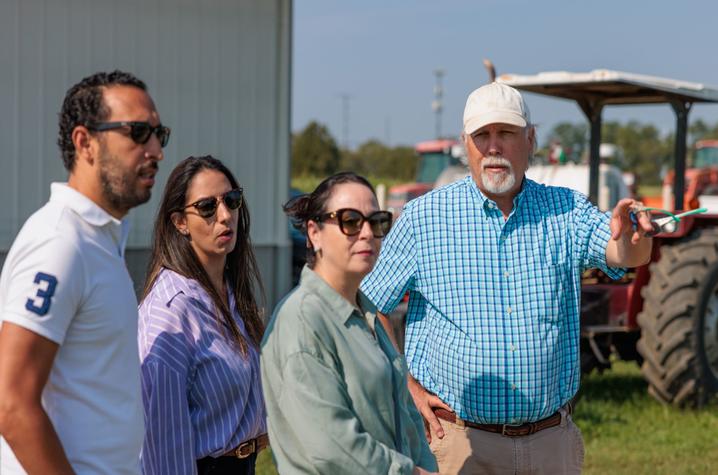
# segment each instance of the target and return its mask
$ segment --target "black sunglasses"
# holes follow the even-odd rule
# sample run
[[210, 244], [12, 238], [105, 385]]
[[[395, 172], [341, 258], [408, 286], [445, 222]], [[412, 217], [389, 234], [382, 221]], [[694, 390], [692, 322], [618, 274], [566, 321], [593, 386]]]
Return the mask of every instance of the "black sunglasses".
[[86, 126], [89, 130], [96, 131], [104, 131], [130, 127], [130, 136], [133, 141], [138, 144], [144, 144], [148, 142], [153, 132], [156, 135], [163, 149], [168, 143], [171, 131], [169, 127], [164, 126], [161, 124], [154, 126], [147, 122], [135, 121], [121, 121], [116, 122], [92, 123]]
[[392, 213], [388, 211], [378, 211], [371, 213], [368, 217], [363, 215], [360, 211], [350, 208], [344, 208], [315, 217], [315, 221], [320, 222], [330, 219], [336, 219], [342, 233], [348, 236], [353, 236], [359, 234], [365, 221], [369, 223], [373, 236], [377, 238], [384, 238], [388, 233], [392, 224]]
[[210, 197], [201, 199], [182, 208], [183, 210], [189, 207], [194, 207], [202, 218], [209, 218], [215, 215], [216, 212], [219, 205], [220, 200], [224, 202], [227, 207], [231, 210], [235, 210], [241, 207], [243, 199], [243, 188], [239, 188], [228, 191], [219, 197]]

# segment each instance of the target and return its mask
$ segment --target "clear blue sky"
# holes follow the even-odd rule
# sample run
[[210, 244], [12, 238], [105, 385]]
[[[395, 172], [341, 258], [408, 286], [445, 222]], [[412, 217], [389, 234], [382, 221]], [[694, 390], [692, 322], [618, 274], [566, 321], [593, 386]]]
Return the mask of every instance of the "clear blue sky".
[[[481, 59], [490, 58], [500, 73], [532, 74], [559, 70], [582, 72], [598, 69], [611, 69], [702, 83], [718, 88], [718, 0], [651, 1], [645, 0], [532, 0], [415, 1], [383, 0], [295, 0], [294, 7], [292, 131], [300, 130], [312, 119], [328, 125], [337, 142], [344, 143], [342, 94], [349, 94], [349, 144], [352, 148], [373, 137], [397, 146], [434, 138], [435, 122], [431, 108], [434, 80], [433, 69], [445, 69], [443, 129], [445, 135], [457, 135], [460, 130], [465, 97], [488, 79]], [[550, 129], [560, 121], [578, 122], [585, 119], [573, 102], [526, 95], [533, 119], [539, 126], [539, 142], [543, 144]], [[673, 112], [668, 106], [606, 108], [603, 120], [636, 120], [653, 124], [666, 133], [674, 128]], [[718, 122], [718, 106], [697, 105], [690, 114], [690, 121], [701, 118], [711, 124]]]

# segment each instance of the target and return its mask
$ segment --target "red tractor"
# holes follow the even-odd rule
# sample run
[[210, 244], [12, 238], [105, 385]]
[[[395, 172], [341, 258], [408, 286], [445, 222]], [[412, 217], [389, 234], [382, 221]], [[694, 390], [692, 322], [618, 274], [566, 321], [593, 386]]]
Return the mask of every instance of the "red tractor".
[[459, 142], [449, 139], [438, 139], [419, 143], [414, 147], [418, 157], [416, 182], [392, 186], [389, 190], [386, 205], [388, 210], [393, 212], [395, 220], [401, 212], [404, 205], [409, 201], [430, 191], [433, 187], [435, 181], [442, 171], [446, 168], [460, 163], [461, 152], [458, 148]]
[[[685, 171], [685, 200], [688, 208], [708, 207], [710, 211], [718, 211], [718, 140], [698, 140], [695, 145], [692, 167]], [[674, 199], [673, 192], [675, 173], [671, 170], [664, 179], [662, 196], [650, 205], [666, 207], [671, 207]]]
[[683, 217], [674, 232], [660, 234], [655, 237], [651, 263], [632, 270], [620, 282], [611, 282], [598, 271], [585, 274], [582, 297], [582, 369], [587, 370], [610, 367], [610, 353], [639, 362], [651, 394], [660, 401], [680, 406], [698, 407], [706, 403], [718, 390], [718, 208], [710, 206], [718, 192], [718, 142], [698, 143], [692, 171], [686, 171], [686, 135], [688, 114], [694, 103], [718, 103], [718, 91], [699, 84], [598, 69], [588, 73], [554, 72], [528, 76], [502, 75], [497, 80], [522, 90], [576, 101], [591, 123], [589, 197], [596, 204], [598, 195], [599, 145], [601, 141], [601, 119], [603, 106], [669, 103], [677, 116], [674, 171], [665, 178], [670, 192], [664, 192], [664, 198], [671, 201], [662, 206], [673, 212], [710, 205], [709, 213]]

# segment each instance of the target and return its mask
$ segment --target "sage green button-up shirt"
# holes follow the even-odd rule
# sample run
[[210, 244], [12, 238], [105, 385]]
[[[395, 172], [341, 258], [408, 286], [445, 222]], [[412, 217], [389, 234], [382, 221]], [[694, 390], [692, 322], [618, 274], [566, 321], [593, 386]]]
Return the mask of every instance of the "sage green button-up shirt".
[[266, 330], [261, 353], [261, 376], [268, 416], [268, 432], [277, 468], [281, 474], [301, 473], [322, 474], [410, 474], [416, 465], [431, 471], [437, 471], [437, 465], [426, 440], [422, 420], [412, 401], [406, 385], [407, 367], [404, 358], [395, 350], [381, 324], [376, 321], [375, 307], [360, 291], [359, 300], [363, 314], [341, 296], [313, 271], [306, 267], [302, 272], [300, 285], [279, 304]]

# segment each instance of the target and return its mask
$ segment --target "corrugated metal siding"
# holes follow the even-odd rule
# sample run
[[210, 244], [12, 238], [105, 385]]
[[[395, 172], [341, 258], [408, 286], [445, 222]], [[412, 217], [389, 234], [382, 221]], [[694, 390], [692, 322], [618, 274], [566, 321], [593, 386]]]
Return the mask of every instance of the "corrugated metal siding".
[[280, 208], [287, 195], [289, 164], [289, 97], [291, 0], [217, 0], [205, 1], [173, 0], [114, 1], [104, 0], [3, 0], [0, 4], [0, 142], [2, 153], [0, 174], [0, 250], [7, 251], [24, 220], [49, 198], [49, 182], [67, 179], [56, 143], [58, 112], [66, 90], [79, 79], [98, 70], [123, 69], [134, 73], [146, 82], [163, 120], [173, 131], [150, 203], [131, 211], [132, 231], [128, 247], [140, 249], [147, 247], [159, 198], [169, 172], [180, 159], [197, 154], [212, 154], [226, 162], [244, 186], [252, 217], [252, 233], [262, 264], [271, 302], [288, 288], [288, 244], [286, 222]]

